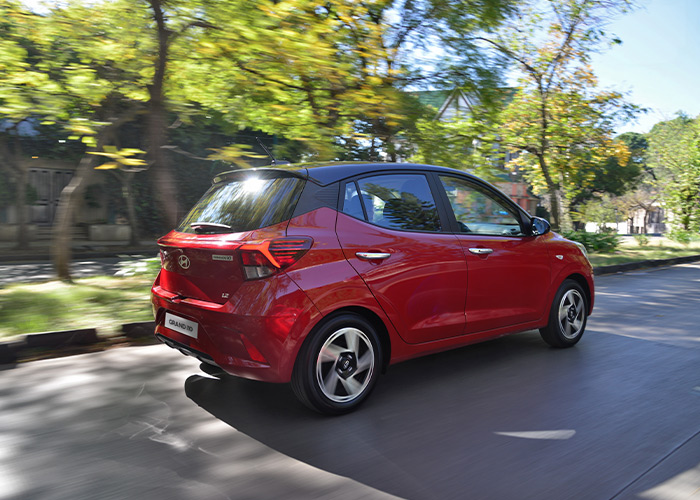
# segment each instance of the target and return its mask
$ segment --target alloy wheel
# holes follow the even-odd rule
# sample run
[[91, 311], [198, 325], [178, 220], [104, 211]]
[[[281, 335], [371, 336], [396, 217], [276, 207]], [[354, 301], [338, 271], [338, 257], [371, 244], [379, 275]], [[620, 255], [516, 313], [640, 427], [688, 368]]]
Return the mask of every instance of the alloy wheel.
[[582, 331], [584, 324], [585, 316], [585, 312], [584, 308], [585, 302], [580, 293], [575, 289], [569, 289], [563, 296], [560, 303], [558, 317], [562, 335], [569, 340], [575, 339]]
[[336, 403], [343, 403], [351, 401], [361, 395], [369, 385], [375, 368], [375, 356], [373, 346], [367, 335], [359, 329], [351, 327], [345, 327], [334, 332], [323, 344], [319, 352], [316, 362], [316, 378], [319, 388], [327, 398]]

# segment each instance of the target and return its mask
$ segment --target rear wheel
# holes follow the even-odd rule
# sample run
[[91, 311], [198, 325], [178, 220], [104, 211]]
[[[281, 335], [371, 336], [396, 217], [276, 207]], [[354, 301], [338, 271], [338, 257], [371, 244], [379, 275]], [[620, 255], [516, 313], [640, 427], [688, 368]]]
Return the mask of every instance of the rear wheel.
[[380, 367], [381, 347], [376, 333], [372, 325], [363, 318], [354, 314], [343, 314], [333, 318], [319, 327], [305, 343], [297, 359], [292, 378], [292, 387], [299, 400], [312, 409], [327, 414], [342, 414], [353, 410], [367, 398], [376, 383]]
[[540, 330], [540, 334], [545, 342], [554, 347], [571, 347], [579, 341], [584, 332], [587, 320], [588, 307], [584, 290], [575, 280], [565, 280], [560, 287], [553, 301], [550, 313], [548, 325]]

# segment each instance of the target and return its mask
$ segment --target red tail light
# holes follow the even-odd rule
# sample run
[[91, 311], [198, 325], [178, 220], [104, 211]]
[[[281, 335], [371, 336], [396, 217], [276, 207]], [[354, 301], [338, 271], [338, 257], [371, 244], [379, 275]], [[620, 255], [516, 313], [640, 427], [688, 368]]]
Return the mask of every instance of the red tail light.
[[302, 237], [284, 238], [244, 244], [241, 249], [242, 262], [246, 279], [255, 279], [267, 277], [295, 263], [310, 249], [313, 242], [312, 238]]

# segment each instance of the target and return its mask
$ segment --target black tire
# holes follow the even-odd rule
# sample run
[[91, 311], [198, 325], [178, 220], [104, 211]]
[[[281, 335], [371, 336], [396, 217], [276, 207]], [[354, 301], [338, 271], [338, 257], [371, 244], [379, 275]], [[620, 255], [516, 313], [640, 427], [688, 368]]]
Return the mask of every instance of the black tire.
[[550, 312], [548, 325], [540, 329], [540, 333], [544, 341], [551, 346], [561, 348], [570, 347], [578, 343], [582, 336], [586, 327], [588, 312], [588, 303], [586, 295], [582, 287], [574, 280], [568, 279], [563, 282], [554, 298]]
[[297, 358], [292, 376], [292, 387], [297, 398], [308, 407], [323, 414], [336, 415], [347, 413], [357, 408], [369, 395], [375, 386], [381, 367], [381, 345], [374, 328], [368, 321], [356, 314], [345, 313], [333, 317], [323, 323], [313, 331], [304, 343]]

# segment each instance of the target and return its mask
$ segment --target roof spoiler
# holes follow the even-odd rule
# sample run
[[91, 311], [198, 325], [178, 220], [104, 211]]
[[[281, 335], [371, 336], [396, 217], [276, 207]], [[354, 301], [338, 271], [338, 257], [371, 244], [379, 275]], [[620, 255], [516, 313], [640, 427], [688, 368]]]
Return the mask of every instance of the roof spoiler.
[[284, 168], [284, 166], [279, 166], [274, 168], [266, 167], [234, 170], [221, 173], [214, 177], [212, 184], [216, 184], [222, 182], [228, 182], [238, 180], [244, 180], [253, 177], [265, 179], [278, 178], [296, 178], [308, 180], [308, 172], [306, 168], [299, 169], [298, 167], [290, 168]]

